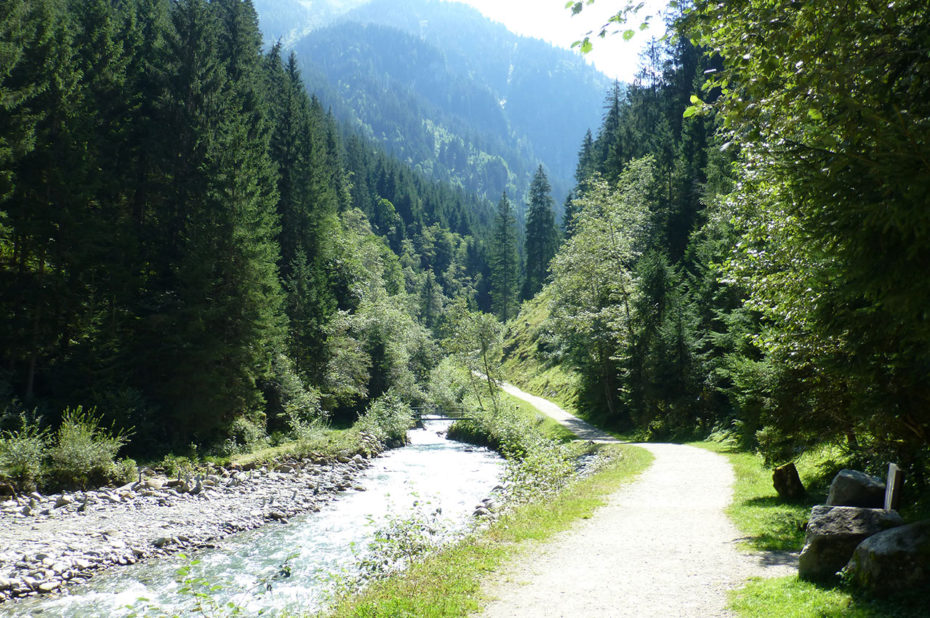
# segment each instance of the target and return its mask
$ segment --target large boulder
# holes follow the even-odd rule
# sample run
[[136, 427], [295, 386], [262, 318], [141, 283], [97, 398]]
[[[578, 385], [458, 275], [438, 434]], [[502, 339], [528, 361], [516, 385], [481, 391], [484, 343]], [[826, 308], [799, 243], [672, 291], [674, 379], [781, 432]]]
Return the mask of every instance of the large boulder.
[[879, 596], [884, 596], [908, 590], [930, 590], [930, 519], [878, 533], [864, 540], [856, 549], [846, 569], [849, 576], [860, 586]]
[[883, 508], [885, 495], [885, 483], [880, 479], [855, 470], [842, 469], [836, 476], [831, 484], [826, 504], [833, 506], [849, 506], [867, 508]]
[[804, 486], [800, 479], [797, 469], [793, 463], [789, 463], [785, 465], [777, 467], [773, 470], [773, 485], [780, 497], [785, 500], [797, 500], [803, 498], [806, 493]]
[[815, 506], [811, 512], [804, 546], [799, 559], [799, 575], [802, 579], [819, 580], [831, 578], [848, 563], [858, 545], [867, 538], [875, 534], [903, 524], [903, 520], [896, 512], [856, 507], [838, 506]]

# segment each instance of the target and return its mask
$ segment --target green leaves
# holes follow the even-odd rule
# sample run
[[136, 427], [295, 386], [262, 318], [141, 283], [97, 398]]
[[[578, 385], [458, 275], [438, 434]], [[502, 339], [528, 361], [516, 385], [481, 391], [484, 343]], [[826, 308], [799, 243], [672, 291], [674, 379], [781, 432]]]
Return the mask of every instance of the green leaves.
[[593, 50], [593, 45], [591, 42], [589, 37], [586, 37], [582, 40], [573, 42], [571, 45], [572, 48], [580, 48], [581, 53], [586, 54]]
[[693, 94], [690, 97], [691, 105], [686, 108], [682, 114], [685, 119], [704, 112], [708, 106], [699, 98]]
[[[724, 88], [714, 107], [721, 113], [728, 139], [737, 145], [744, 156], [738, 202], [743, 239], [730, 271], [750, 291], [747, 306], [765, 316], [764, 330], [755, 338], [770, 368], [769, 384], [755, 392], [780, 428], [823, 438], [838, 434], [866, 436], [907, 458], [930, 443], [930, 392], [915, 367], [926, 367], [930, 360], [930, 330], [926, 318], [930, 289], [918, 279], [930, 263], [930, 215], [925, 202], [930, 190], [930, 110], [930, 65], [926, 58], [930, 5], [922, 0], [902, 0], [882, 6], [879, 17], [870, 3], [798, 3], [787, 0], [751, 0], [739, 3], [699, 2], [686, 21], [692, 35], [722, 57], [725, 70], [713, 83]], [[686, 114], [700, 113], [697, 103]]]

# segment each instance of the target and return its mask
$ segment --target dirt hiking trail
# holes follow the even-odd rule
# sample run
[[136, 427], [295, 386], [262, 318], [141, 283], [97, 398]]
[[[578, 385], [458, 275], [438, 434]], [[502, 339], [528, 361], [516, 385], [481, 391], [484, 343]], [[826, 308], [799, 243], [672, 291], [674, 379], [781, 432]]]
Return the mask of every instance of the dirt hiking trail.
[[[695, 447], [671, 444], [637, 444], [653, 453], [655, 461], [639, 478], [610, 496], [607, 504], [596, 511], [594, 515], [548, 541], [531, 548], [485, 587], [491, 601], [482, 615], [491, 617], [540, 616], [588, 617], [599, 616], [727, 616], [727, 593], [752, 577], [774, 577], [797, 573], [795, 556], [750, 554], [737, 548], [741, 535], [723, 511], [731, 501], [734, 473], [726, 457]], [[509, 385], [502, 385], [508, 392], [526, 400], [563, 424], [586, 439], [617, 441], [545, 400], [529, 395]]]

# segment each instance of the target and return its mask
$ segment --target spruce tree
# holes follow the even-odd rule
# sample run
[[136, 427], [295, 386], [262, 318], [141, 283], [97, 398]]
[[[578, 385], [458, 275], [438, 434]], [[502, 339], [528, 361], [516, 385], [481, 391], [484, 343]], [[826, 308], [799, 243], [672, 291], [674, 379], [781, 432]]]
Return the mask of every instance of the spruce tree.
[[216, 436], [234, 417], [257, 410], [263, 401], [257, 383], [268, 375], [275, 352], [281, 347], [282, 322], [280, 286], [276, 269], [277, 260], [274, 169], [268, 153], [268, 127], [259, 88], [260, 42], [254, 12], [241, 2], [208, 3], [202, 0], [181, 0], [172, 9], [173, 33], [168, 37], [169, 73], [166, 111], [173, 148], [167, 160], [169, 178], [166, 211], [159, 218], [159, 235], [163, 240], [156, 322], [167, 326], [148, 356], [155, 365], [159, 398], [175, 418], [178, 437], [205, 440]]
[[551, 187], [541, 164], [535, 174], [529, 190], [529, 200], [525, 231], [526, 275], [521, 295], [524, 300], [532, 298], [542, 287], [546, 280], [549, 264], [557, 251], [558, 243], [558, 233], [553, 212], [553, 201], [551, 195]]
[[280, 270], [287, 294], [285, 306], [289, 322], [288, 351], [297, 371], [305, 380], [318, 383], [323, 381], [325, 325], [338, 307], [330, 277], [330, 266], [338, 223], [338, 180], [343, 174], [340, 165], [334, 169], [328, 146], [327, 130], [330, 122], [320, 106], [308, 97], [301, 80], [296, 58], [292, 52], [285, 64], [280, 57], [280, 49], [275, 45], [266, 59], [266, 80], [271, 90], [270, 110], [273, 126], [270, 144], [272, 158], [278, 169], [278, 192], [277, 211], [281, 222], [278, 234], [280, 249]]
[[7, 167], [0, 162], [0, 179], [8, 198], [0, 203], [4, 219], [1, 225], [10, 227], [10, 250], [3, 250], [3, 278], [0, 282], [0, 295], [6, 323], [2, 343], [5, 364], [17, 373], [19, 392], [27, 403], [33, 399], [43, 368], [61, 346], [66, 347], [78, 334], [82, 314], [79, 265], [70, 262], [79, 256], [82, 233], [77, 223], [86, 210], [86, 194], [78, 171], [83, 168], [76, 127], [72, 120], [80, 107], [81, 85], [64, 7], [52, 0], [45, 0], [21, 11], [11, 5], [5, 28], [23, 27], [21, 46], [9, 46], [16, 65], [2, 68], [4, 106], [9, 106], [14, 115], [9, 121], [0, 119], [0, 129], [11, 121], [24, 120], [23, 127], [14, 126], [7, 143]]
[[494, 225], [492, 242], [490, 250], [490, 290], [492, 312], [504, 323], [516, 314], [519, 289], [519, 259], [517, 251], [516, 220], [505, 192], [499, 201]]

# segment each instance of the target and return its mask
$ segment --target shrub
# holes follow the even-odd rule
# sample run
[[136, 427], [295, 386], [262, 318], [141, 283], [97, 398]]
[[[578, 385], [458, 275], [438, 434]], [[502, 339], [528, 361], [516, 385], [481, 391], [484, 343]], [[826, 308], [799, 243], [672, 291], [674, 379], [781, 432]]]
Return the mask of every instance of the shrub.
[[[261, 422], [256, 420], [251, 419], [246, 416], [239, 416], [232, 423], [228, 431], [229, 435], [225, 448], [229, 449], [228, 454], [234, 454], [237, 452], [245, 452], [267, 446], [270, 442]], [[232, 441], [232, 448], [229, 447], [229, 441]]]
[[138, 465], [136, 461], [130, 458], [123, 458], [114, 463], [112, 482], [118, 485], [123, 485], [137, 480], [139, 472]]
[[191, 476], [195, 467], [193, 461], [189, 457], [171, 454], [164, 457], [158, 466], [163, 469], [166, 476], [172, 477]]
[[370, 434], [382, 442], [393, 440], [405, 441], [407, 431], [414, 426], [414, 417], [411, 408], [393, 393], [389, 392], [371, 403], [366, 411], [359, 419], [356, 426], [360, 431]]
[[20, 415], [20, 429], [16, 431], [6, 431], [0, 432], [0, 475], [10, 479], [19, 490], [27, 492], [36, 490], [43, 469], [43, 462], [47, 438], [47, 430], [40, 429], [38, 420], [34, 419], [30, 422], [24, 415]]
[[543, 438], [538, 426], [524, 418], [511, 403], [502, 402], [496, 410], [486, 410], [466, 403], [466, 407], [473, 410], [469, 413], [470, 419], [456, 421], [450, 428], [448, 434], [449, 438], [487, 447], [499, 452], [508, 459], [522, 459], [533, 445]]
[[82, 406], [65, 410], [57, 435], [56, 443], [49, 451], [49, 474], [52, 482], [56, 487], [85, 489], [91, 486], [104, 485], [117, 479], [120, 472], [114, 459], [119, 450], [127, 441], [129, 436], [125, 433], [108, 431], [100, 427], [100, 420], [93, 410], [84, 411]]
[[573, 477], [576, 455], [570, 446], [561, 444], [544, 436], [536, 423], [522, 416], [512, 404], [502, 402], [497, 411], [478, 409], [471, 411], [469, 419], [454, 422], [448, 433], [449, 438], [489, 447], [501, 453], [508, 460], [504, 480], [508, 500], [514, 503], [526, 503], [558, 491]]
[[451, 357], [446, 357], [431, 371], [428, 386], [428, 395], [429, 401], [441, 409], [453, 410], [459, 407], [466, 394], [468, 387], [468, 376], [464, 369]]
[[531, 444], [526, 445], [523, 456], [518, 459], [509, 459], [503, 480], [509, 500], [513, 503], [528, 503], [558, 492], [573, 478], [575, 470], [576, 455], [569, 446], [549, 439], [540, 437]]

